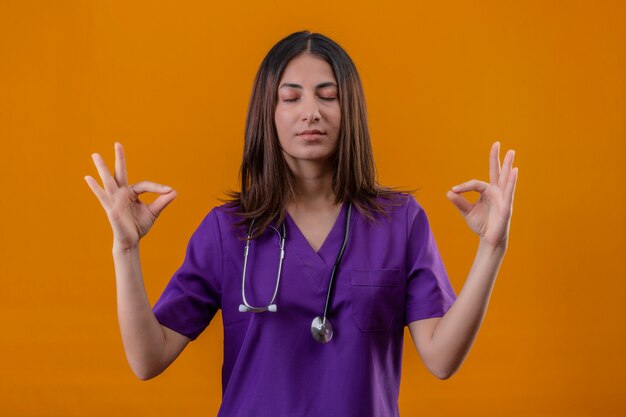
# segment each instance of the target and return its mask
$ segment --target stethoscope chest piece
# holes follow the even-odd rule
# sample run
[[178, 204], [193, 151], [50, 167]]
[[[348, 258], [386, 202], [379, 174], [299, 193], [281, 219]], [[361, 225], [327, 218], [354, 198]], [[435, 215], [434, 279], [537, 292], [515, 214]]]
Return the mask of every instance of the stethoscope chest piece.
[[311, 332], [313, 337], [317, 342], [322, 343], [327, 343], [332, 339], [333, 335], [333, 329], [331, 324], [328, 319], [323, 319], [318, 315], [313, 321], [311, 327]]

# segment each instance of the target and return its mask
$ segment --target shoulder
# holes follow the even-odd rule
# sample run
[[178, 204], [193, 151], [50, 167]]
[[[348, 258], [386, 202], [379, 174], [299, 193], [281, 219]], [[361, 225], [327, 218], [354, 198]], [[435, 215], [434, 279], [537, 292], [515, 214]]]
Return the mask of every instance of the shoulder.
[[240, 210], [240, 206], [232, 203], [223, 203], [223, 204], [213, 207], [209, 213], [209, 215], [219, 216], [223, 218], [231, 218], [236, 219]]
[[216, 229], [222, 233], [232, 233], [233, 230], [244, 229], [243, 226], [238, 225], [242, 219], [239, 214], [240, 210], [240, 207], [231, 203], [223, 203], [223, 204], [213, 207], [205, 216], [202, 221], [202, 224], [205, 228]]
[[423, 212], [423, 209], [416, 199], [414, 195], [403, 192], [394, 192], [376, 197], [376, 201], [383, 207], [384, 207], [387, 214], [394, 218], [401, 217], [406, 219], [409, 221], [413, 220], [419, 213]]
[[385, 198], [379, 197], [376, 199], [389, 208], [388, 213], [387, 227], [408, 237], [415, 233], [423, 233], [428, 231], [429, 227], [429, 223], [423, 206], [419, 203], [414, 195], [402, 192], [397, 192]]
[[413, 195], [405, 192], [394, 191], [390, 192], [386, 190], [380, 193], [373, 199], [374, 201], [365, 207], [357, 205], [360, 220], [358, 224], [363, 226], [365, 231], [382, 234], [389, 233], [396, 236], [407, 236], [413, 224], [418, 213], [422, 212], [422, 208]]

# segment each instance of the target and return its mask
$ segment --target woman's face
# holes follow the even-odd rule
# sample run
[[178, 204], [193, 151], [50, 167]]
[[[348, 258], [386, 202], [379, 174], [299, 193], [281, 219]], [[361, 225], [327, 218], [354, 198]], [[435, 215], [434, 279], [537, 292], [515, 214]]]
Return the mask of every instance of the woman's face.
[[302, 161], [325, 161], [336, 151], [341, 118], [337, 83], [331, 66], [325, 61], [312, 55], [305, 53], [292, 59], [286, 67], [279, 83], [277, 102], [275, 110], [275, 123], [280, 144], [285, 158], [291, 169], [295, 170]]

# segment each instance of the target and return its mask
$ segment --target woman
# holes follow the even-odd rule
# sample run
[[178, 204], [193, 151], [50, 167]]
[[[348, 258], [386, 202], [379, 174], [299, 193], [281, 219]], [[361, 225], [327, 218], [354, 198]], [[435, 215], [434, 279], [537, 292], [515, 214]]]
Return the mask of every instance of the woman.
[[[482, 322], [500, 263], [506, 251], [517, 169], [512, 167], [514, 152], [509, 150], [500, 169], [498, 142], [490, 150], [490, 183], [472, 180], [452, 188], [447, 195], [480, 238], [476, 258], [458, 298], [452, 289], [423, 209], [412, 196], [376, 184], [362, 88], [354, 63], [339, 45], [320, 34], [298, 32], [284, 38], [269, 51], [256, 76], [247, 119], [240, 192], [230, 193], [231, 201], [211, 210], [190, 239], [184, 261], [152, 309], [143, 286], [138, 243], [176, 194], [171, 188], [147, 181], [128, 186], [122, 145], [116, 142], [115, 174], [113, 178], [98, 153], [92, 157], [104, 184], [104, 191], [92, 177], [84, 177], [106, 211], [114, 233], [113, 251], [118, 291], [118, 314], [125, 351], [131, 368], [141, 380], [152, 378], [168, 367], [191, 340], [197, 338], [220, 308], [224, 326], [223, 398], [219, 416], [397, 416], [404, 326], [408, 326], [416, 348], [429, 371], [444, 380], [456, 372], [467, 354]], [[161, 194], [151, 205], [142, 204], [137, 197], [146, 191]], [[470, 191], [480, 192], [480, 199], [472, 205], [460, 194]]]

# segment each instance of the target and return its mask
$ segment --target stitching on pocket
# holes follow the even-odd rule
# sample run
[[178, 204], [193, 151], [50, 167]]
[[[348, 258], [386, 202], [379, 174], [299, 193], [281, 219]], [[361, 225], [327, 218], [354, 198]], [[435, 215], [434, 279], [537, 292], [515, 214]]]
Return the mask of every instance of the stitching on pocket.
[[399, 306], [401, 301], [401, 278], [399, 269], [362, 269], [351, 270], [351, 315], [359, 329], [366, 332], [387, 331], [393, 321], [398, 315]]

